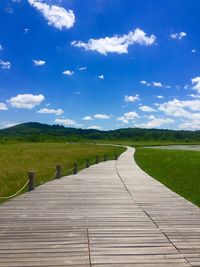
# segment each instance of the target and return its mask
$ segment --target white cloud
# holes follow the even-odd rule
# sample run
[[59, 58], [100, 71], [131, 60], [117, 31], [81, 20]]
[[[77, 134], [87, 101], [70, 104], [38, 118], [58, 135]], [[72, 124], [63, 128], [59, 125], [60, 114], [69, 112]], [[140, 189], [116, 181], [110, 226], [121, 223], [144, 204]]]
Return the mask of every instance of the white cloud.
[[33, 60], [32, 59], [34, 66], [42, 66], [46, 64], [47, 63], [43, 60], [35, 60], [37, 59]]
[[156, 98], [161, 99], [163, 99], [165, 97], [161, 95], [157, 95]]
[[149, 115], [148, 118], [149, 120], [153, 120], [157, 118], [153, 115]]
[[50, 114], [61, 115], [65, 112], [61, 109], [54, 109], [42, 108], [44, 109], [39, 109], [41, 110], [37, 111], [37, 113], [46, 114]]
[[104, 75], [99, 75], [98, 78], [103, 80], [104, 79]]
[[89, 126], [88, 129], [101, 130], [102, 130], [102, 127], [101, 126], [93, 125], [91, 126]]
[[191, 51], [192, 53], [196, 53], [196, 49], [192, 49]]
[[145, 128], [156, 128], [166, 124], [170, 124], [174, 122], [174, 120], [173, 119], [165, 118], [163, 119], [159, 118], [155, 118], [150, 121], [146, 123], [137, 124], [136, 127]]
[[69, 126], [77, 126], [77, 124], [74, 120], [68, 119], [57, 119], [53, 122], [60, 125]]
[[139, 100], [139, 95], [137, 94], [134, 96], [129, 96], [125, 95], [124, 98], [124, 102], [131, 102], [132, 103]]
[[81, 119], [87, 121], [93, 120], [94, 119], [90, 116], [86, 116]]
[[145, 105], [141, 106], [140, 105], [139, 109], [145, 112], [155, 112], [156, 110], [149, 106]]
[[182, 38], [187, 36], [188, 35], [184, 32], [180, 32], [178, 33], [174, 33], [170, 35], [171, 39], [177, 39], [181, 40]]
[[82, 71], [87, 70], [87, 67], [80, 67], [78, 70]]
[[164, 85], [160, 82], [148, 82], [144, 80], [140, 81], [140, 85], [141, 84], [148, 86], [151, 86], [160, 88], [164, 87], [167, 88], [171, 88], [171, 86], [169, 85]]
[[18, 124], [19, 123], [15, 123], [7, 121], [3, 121], [1, 122], [0, 123], [0, 129], [2, 129], [12, 127]]
[[109, 119], [112, 117], [110, 115], [104, 114], [98, 114], [94, 115], [94, 118], [97, 119]]
[[31, 109], [38, 105], [43, 101], [44, 101], [44, 96], [42, 94], [38, 95], [26, 94], [20, 94], [16, 96], [11, 98], [8, 100], [6, 101], [13, 107], [18, 108]]
[[182, 100], [174, 99], [173, 101], [169, 101], [161, 104], [158, 104], [159, 108], [159, 110], [164, 112], [166, 115], [171, 116], [183, 118], [191, 119], [200, 119], [200, 100]]
[[188, 96], [192, 97], [193, 98], [200, 98], [200, 94], [189, 94]]
[[64, 8], [59, 6], [53, 5], [49, 5], [41, 0], [28, 0], [29, 4], [35, 8], [42, 13], [45, 18], [48, 22], [48, 24], [53, 26], [61, 30], [64, 28], [68, 28], [66, 29], [73, 27], [75, 22], [75, 16], [73, 11], [71, 10], [67, 10]]
[[64, 75], [72, 76], [74, 73], [75, 72], [70, 70], [66, 70], [62, 72]]
[[147, 81], [143, 80], [141, 80], [140, 83], [146, 85], [148, 84]]
[[155, 87], [163, 87], [162, 83], [160, 82], [152, 82], [152, 85]]
[[4, 103], [0, 103], [0, 110], [8, 110], [7, 105]]
[[195, 120], [187, 121], [185, 122], [180, 124], [179, 127], [180, 128], [186, 130], [186, 129], [188, 130], [192, 130], [190, 129], [195, 130], [200, 130], [200, 119], [193, 119]]
[[0, 51], [3, 50], [3, 47], [0, 43]]
[[3, 70], [4, 69], [10, 69], [11, 67], [11, 62], [7, 61], [0, 60], [0, 64]]
[[200, 76], [196, 77], [191, 79], [192, 83], [194, 86], [192, 88], [198, 92], [200, 95]]
[[128, 113], [124, 113], [123, 116], [117, 118], [117, 120], [122, 121], [122, 122], [127, 124], [131, 121], [135, 121], [135, 119], [139, 118], [139, 115], [135, 112], [126, 112]]
[[147, 46], [151, 45], [155, 42], [156, 38], [154, 35], [148, 36], [146, 34], [142, 29], [136, 28], [135, 30], [130, 32], [127, 34], [121, 36], [119, 35], [115, 35], [111, 37], [107, 37], [98, 39], [91, 39], [86, 43], [79, 41], [73, 41], [71, 44], [76, 47], [84, 48], [87, 52], [88, 50], [95, 51], [96, 51], [101, 54], [106, 55], [108, 54], [106, 53], [116, 53], [120, 54], [124, 53], [128, 53], [128, 47], [131, 45], [138, 44]]

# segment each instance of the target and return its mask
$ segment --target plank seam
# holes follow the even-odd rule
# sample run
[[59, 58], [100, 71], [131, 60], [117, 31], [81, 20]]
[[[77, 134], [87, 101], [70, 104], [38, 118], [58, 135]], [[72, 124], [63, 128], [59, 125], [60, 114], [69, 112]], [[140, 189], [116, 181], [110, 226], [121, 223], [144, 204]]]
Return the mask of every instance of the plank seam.
[[119, 173], [117, 167], [117, 161], [119, 160], [116, 160], [115, 163], [115, 169], [117, 174], [121, 181], [124, 186], [124, 187], [126, 190], [131, 196], [132, 197], [133, 197], [132, 193], [129, 191], [127, 187]]
[[89, 263], [90, 267], [92, 266], [91, 260], [91, 256], [90, 245], [89, 230], [87, 227], [86, 231], [87, 229], [87, 237], [88, 251]]
[[178, 252], [181, 256], [182, 255], [185, 260], [189, 265], [190, 266], [192, 266], [189, 261], [188, 261], [186, 257], [183, 256], [183, 255], [178, 248], [170, 239], [165, 232], [162, 231], [163, 234], [172, 245]]

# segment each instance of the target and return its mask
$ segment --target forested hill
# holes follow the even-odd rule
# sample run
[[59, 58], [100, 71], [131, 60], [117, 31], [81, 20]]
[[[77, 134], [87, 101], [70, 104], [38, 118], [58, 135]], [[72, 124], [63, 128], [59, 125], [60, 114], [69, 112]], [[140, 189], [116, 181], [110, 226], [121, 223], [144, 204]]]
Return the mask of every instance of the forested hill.
[[63, 126], [55, 125], [50, 125], [33, 122], [20, 124], [6, 129], [0, 130], [0, 139], [3, 140], [11, 139], [32, 141], [59, 140], [73, 141], [82, 140], [126, 140], [124, 139], [133, 140], [167, 140], [200, 141], [200, 131], [180, 131], [160, 129], [152, 129], [130, 128], [125, 128], [114, 130], [106, 131], [102, 131], [90, 129], [67, 128]]

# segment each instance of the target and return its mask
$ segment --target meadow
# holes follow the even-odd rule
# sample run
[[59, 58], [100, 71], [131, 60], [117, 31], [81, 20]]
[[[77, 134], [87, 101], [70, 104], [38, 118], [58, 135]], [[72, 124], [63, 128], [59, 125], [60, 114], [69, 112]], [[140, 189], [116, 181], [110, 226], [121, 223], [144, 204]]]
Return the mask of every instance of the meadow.
[[[0, 197], [8, 196], [14, 193], [24, 185], [27, 180], [27, 172], [33, 169], [36, 173], [36, 186], [40, 185], [48, 181], [55, 173], [55, 164], [62, 164], [63, 174], [65, 175], [73, 172], [67, 172], [67, 170], [72, 168], [75, 161], [77, 162], [79, 166], [83, 165], [88, 157], [93, 163], [97, 154], [102, 162], [105, 153], [109, 159], [114, 159], [114, 154], [119, 154], [126, 150], [123, 147], [105, 146], [85, 144], [52, 143], [14, 143], [12, 144], [6, 144], [0, 145]], [[4, 200], [0, 200], [1, 203]]]
[[167, 150], [144, 148], [136, 148], [135, 159], [138, 165], [147, 173], [165, 185], [169, 188], [200, 207], [200, 152], [198, 151]]

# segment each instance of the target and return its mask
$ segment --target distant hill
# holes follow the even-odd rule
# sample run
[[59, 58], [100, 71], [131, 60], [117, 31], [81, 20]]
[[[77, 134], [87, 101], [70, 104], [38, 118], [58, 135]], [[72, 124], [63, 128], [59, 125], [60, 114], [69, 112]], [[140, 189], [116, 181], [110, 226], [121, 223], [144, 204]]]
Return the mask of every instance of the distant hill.
[[159, 129], [152, 129], [130, 128], [125, 128], [114, 130], [106, 131], [102, 131], [90, 129], [67, 128], [63, 126], [57, 125], [51, 125], [43, 124], [35, 122], [30, 122], [21, 124], [5, 129], [0, 130], [0, 140], [8, 140], [12, 139], [19, 140], [35, 141], [58, 140], [72, 141], [85, 140], [126, 140], [124, 139], [133, 140], [171, 140], [196, 141], [200, 141], [200, 131], [182, 131]]

